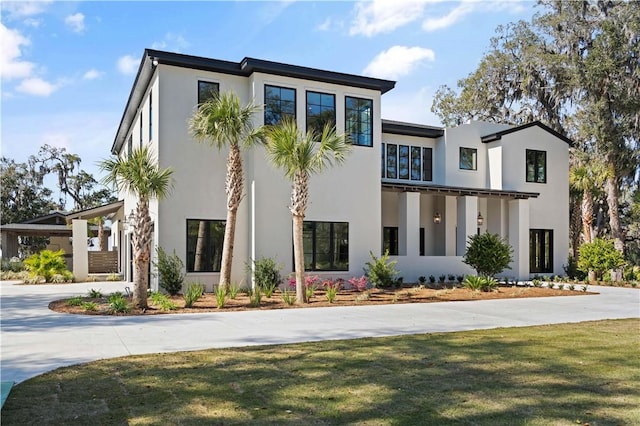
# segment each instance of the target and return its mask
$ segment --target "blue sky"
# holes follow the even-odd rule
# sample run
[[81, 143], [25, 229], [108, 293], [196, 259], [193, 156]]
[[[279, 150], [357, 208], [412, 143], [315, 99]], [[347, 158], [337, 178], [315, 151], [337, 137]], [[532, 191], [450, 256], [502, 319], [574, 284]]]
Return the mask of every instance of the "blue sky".
[[23, 162], [46, 142], [80, 155], [83, 169], [99, 177], [96, 161], [107, 158], [144, 49], [152, 48], [239, 62], [245, 56], [317, 68], [396, 80], [396, 88], [382, 97], [382, 118], [434, 125], [441, 124], [430, 111], [434, 91], [443, 83], [454, 87], [457, 80], [472, 72], [487, 49], [497, 26], [522, 19], [528, 20], [537, 9], [533, 1], [449, 1], [431, 0], [409, 1], [393, 0], [360, 2], [314, 1], [255, 2], [235, 1], [162, 2], [98, 1], [71, 2], [35, 1], [6, 2], [1, 3], [0, 63], [2, 100], [1, 107], [1, 155]]

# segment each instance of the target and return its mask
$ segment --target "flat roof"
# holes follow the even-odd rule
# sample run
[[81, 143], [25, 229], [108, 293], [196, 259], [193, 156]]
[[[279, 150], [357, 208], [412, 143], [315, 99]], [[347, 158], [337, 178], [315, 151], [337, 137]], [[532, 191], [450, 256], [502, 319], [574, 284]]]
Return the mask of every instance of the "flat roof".
[[419, 184], [387, 182], [382, 182], [382, 188], [385, 189], [398, 192], [418, 192], [432, 194], [438, 194], [464, 196], [478, 196], [490, 198], [515, 199], [523, 199], [536, 198], [541, 194], [533, 192], [528, 192], [479, 188], [473, 188], [428, 184]]
[[401, 135], [414, 136], [432, 138], [437, 138], [444, 135], [444, 128], [439, 127], [390, 120], [382, 119], [382, 133], [396, 134]]

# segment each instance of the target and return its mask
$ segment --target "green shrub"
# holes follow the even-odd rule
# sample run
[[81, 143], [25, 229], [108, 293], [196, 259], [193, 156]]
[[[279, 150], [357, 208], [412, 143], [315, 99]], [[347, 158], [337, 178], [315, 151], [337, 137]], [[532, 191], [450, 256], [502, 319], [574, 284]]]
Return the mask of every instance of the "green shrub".
[[424, 285], [425, 284], [427, 280], [425, 276], [420, 276], [418, 279], [419, 283]]
[[261, 305], [261, 301], [262, 293], [260, 288], [256, 287], [255, 291], [253, 291], [249, 294], [250, 300], [250, 305], [253, 307], [258, 307]]
[[597, 238], [591, 243], [585, 243], [580, 246], [579, 253], [578, 266], [584, 273], [594, 272], [597, 281], [601, 281], [604, 272], [622, 267], [625, 263], [622, 253], [615, 249], [613, 241]]
[[483, 276], [474, 276], [470, 275], [465, 278], [463, 282], [463, 287], [471, 290], [484, 292], [493, 291], [498, 288], [498, 282], [495, 278], [491, 277]]
[[474, 268], [479, 275], [491, 277], [502, 272], [505, 269], [510, 269], [509, 265], [513, 260], [512, 254], [513, 250], [507, 242], [502, 240], [498, 234], [486, 233], [482, 234], [469, 236], [469, 244], [466, 252], [463, 258], [463, 262]]
[[639, 267], [629, 267], [625, 269], [623, 276], [625, 281], [633, 281], [639, 278], [640, 278], [640, 273], [634, 269]]
[[156, 251], [157, 255], [157, 260], [152, 263], [158, 270], [157, 275], [159, 279], [159, 286], [171, 295], [176, 295], [182, 290], [182, 286], [184, 279], [183, 269], [184, 265], [181, 259], [176, 255], [175, 250], [171, 256], [167, 254], [162, 247], [157, 247]]
[[119, 292], [115, 292], [109, 296], [109, 308], [112, 313], [124, 313], [129, 312], [130, 308], [127, 298], [125, 298], [123, 294]]
[[88, 295], [89, 298], [100, 298], [103, 296], [101, 292], [92, 288], [92, 289], [89, 290]]
[[46, 282], [51, 282], [52, 277], [57, 274], [61, 275], [68, 271], [64, 257], [64, 251], [62, 250], [55, 251], [47, 250], [42, 250], [42, 251], [27, 258], [24, 262], [27, 269], [32, 277], [39, 276], [43, 276]]
[[18, 273], [25, 270], [26, 268], [24, 264], [20, 259], [16, 257], [12, 257], [11, 259], [4, 259], [1, 261], [1, 265], [0, 269], [4, 272], [4, 271], [8, 271]]
[[399, 273], [395, 268], [397, 261], [393, 261], [389, 260], [389, 255], [388, 250], [382, 256], [378, 258], [371, 252], [370, 253], [371, 261], [365, 263], [364, 273], [373, 287], [382, 288], [389, 288], [395, 285], [395, 279]]
[[82, 297], [78, 296], [76, 296], [67, 300], [66, 304], [69, 306], [81, 306], [83, 302], [83, 301]]
[[233, 300], [234, 299], [236, 298], [238, 293], [240, 289], [238, 285], [237, 284], [233, 284], [228, 287], [228, 294], [229, 298]]
[[86, 311], [96, 311], [98, 307], [98, 306], [96, 303], [92, 302], [85, 302], [80, 306]]
[[436, 279], [434, 275], [430, 275], [429, 277], [429, 281], [431, 284], [435, 283]]
[[438, 282], [441, 283], [445, 283], [446, 277], [445, 275], [440, 275], [438, 279]]
[[296, 297], [295, 292], [284, 289], [282, 293], [282, 298], [284, 303], [290, 306], [294, 304], [295, 303]]
[[247, 263], [246, 266], [248, 272], [253, 274], [256, 286], [260, 288], [266, 297], [270, 298], [275, 290], [282, 283], [282, 278], [280, 271], [282, 266], [276, 263], [274, 259], [262, 257], [262, 258]]
[[215, 288], [215, 290], [216, 304], [219, 309], [224, 307], [226, 301], [227, 293], [225, 286], [219, 285]]
[[204, 293], [204, 285], [199, 283], [192, 283], [188, 285], [186, 290], [183, 295], [185, 302], [185, 307], [188, 308], [192, 307], [195, 302], [201, 298]]
[[533, 287], [538, 288], [542, 287], [542, 283], [541, 280], [537, 279], [533, 279], [532, 282]]

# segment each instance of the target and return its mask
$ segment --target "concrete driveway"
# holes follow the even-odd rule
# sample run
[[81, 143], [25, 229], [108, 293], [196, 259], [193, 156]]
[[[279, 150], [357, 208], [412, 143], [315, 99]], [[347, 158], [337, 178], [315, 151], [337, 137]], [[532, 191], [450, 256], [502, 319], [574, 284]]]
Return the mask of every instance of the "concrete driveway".
[[91, 287], [106, 293], [124, 289], [129, 283], [102, 282], [77, 284], [28, 286], [3, 281], [0, 285], [1, 320], [0, 331], [1, 358], [0, 380], [19, 382], [59, 367], [100, 359], [139, 354], [312, 341], [455, 331], [589, 321], [607, 319], [640, 318], [640, 290], [590, 286], [588, 290], [601, 292], [597, 295], [420, 304], [294, 309], [218, 313], [115, 317], [72, 315], [52, 312], [47, 308], [49, 301], [75, 295], [85, 295]]

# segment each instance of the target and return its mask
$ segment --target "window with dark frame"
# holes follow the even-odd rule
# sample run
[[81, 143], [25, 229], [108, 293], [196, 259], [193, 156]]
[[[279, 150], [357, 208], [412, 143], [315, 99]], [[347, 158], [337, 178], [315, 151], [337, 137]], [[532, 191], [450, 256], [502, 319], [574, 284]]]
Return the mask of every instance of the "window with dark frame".
[[433, 181], [432, 148], [421, 147], [417, 146], [411, 146], [381, 143], [381, 177], [383, 178], [419, 181]]
[[149, 143], [152, 139], [153, 135], [153, 112], [152, 114], [153, 102], [152, 91], [150, 91], [149, 94]]
[[198, 98], [197, 103], [199, 105], [216, 96], [219, 92], [219, 83], [198, 80]]
[[398, 256], [398, 237], [399, 227], [383, 227], [383, 253], [388, 253], [390, 255]]
[[411, 161], [411, 173], [410, 180], [422, 180], [422, 168], [421, 147], [412, 146], [410, 147]]
[[398, 178], [408, 180], [409, 178], [409, 146], [403, 145], [399, 145], [398, 158]]
[[362, 146], [373, 147], [373, 133], [372, 100], [346, 96], [345, 99], [345, 133], [350, 136], [352, 144]]
[[143, 142], [143, 115], [142, 110], [139, 115], [139, 144], [140, 148], [142, 148]]
[[397, 179], [397, 145], [393, 144], [386, 144], [386, 177], [392, 179]]
[[336, 122], [335, 99], [335, 95], [331, 94], [310, 91], [306, 91], [306, 131], [314, 131], [321, 134], [325, 125], [328, 124], [332, 127], [334, 127]]
[[186, 241], [187, 239], [186, 268], [187, 272], [219, 272], [221, 267], [223, 240], [224, 240], [225, 224], [225, 220], [201, 220], [187, 219], [187, 224]]
[[419, 256], [425, 256], [425, 228], [420, 227], [419, 232]]
[[546, 151], [530, 150], [526, 149], [526, 182], [535, 183], [546, 183]]
[[543, 229], [530, 229], [530, 273], [553, 273], [553, 230]]
[[305, 264], [305, 270], [312, 271], [345, 271], [349, 269], [349, 226], [347, 222], [327, 222], [305, 221], [303, 225], [303, 241]]
[[459, 156], [459, 168], [462, 170], [477, 170], [477, 149], [473, 148], [460, 147]]
[[432, 152], [432, 148], [423, 148], [423, 155], [422, 168], [423, 166], [422, 175], [422, 181], [433, 181], [433, 173]]
[[381, 177], [384, 178], [385, 178], [386, 174], [386, 169], [385, 156], [386, 148], [384, 143], [382, 143], [381, 146]]
[[130, 135], [127, 142], [127, 154], [130, 155], [131, 155], [133, 148], [133, 140], [132, 135]]
[[268, 85], [264, 85], [264, 92], [265, 103], [264, 112], [264, 125], [274, 125], [280, 123], [284, 117], [290, 117], [295, 120], [296, 114], [296, 89]]

